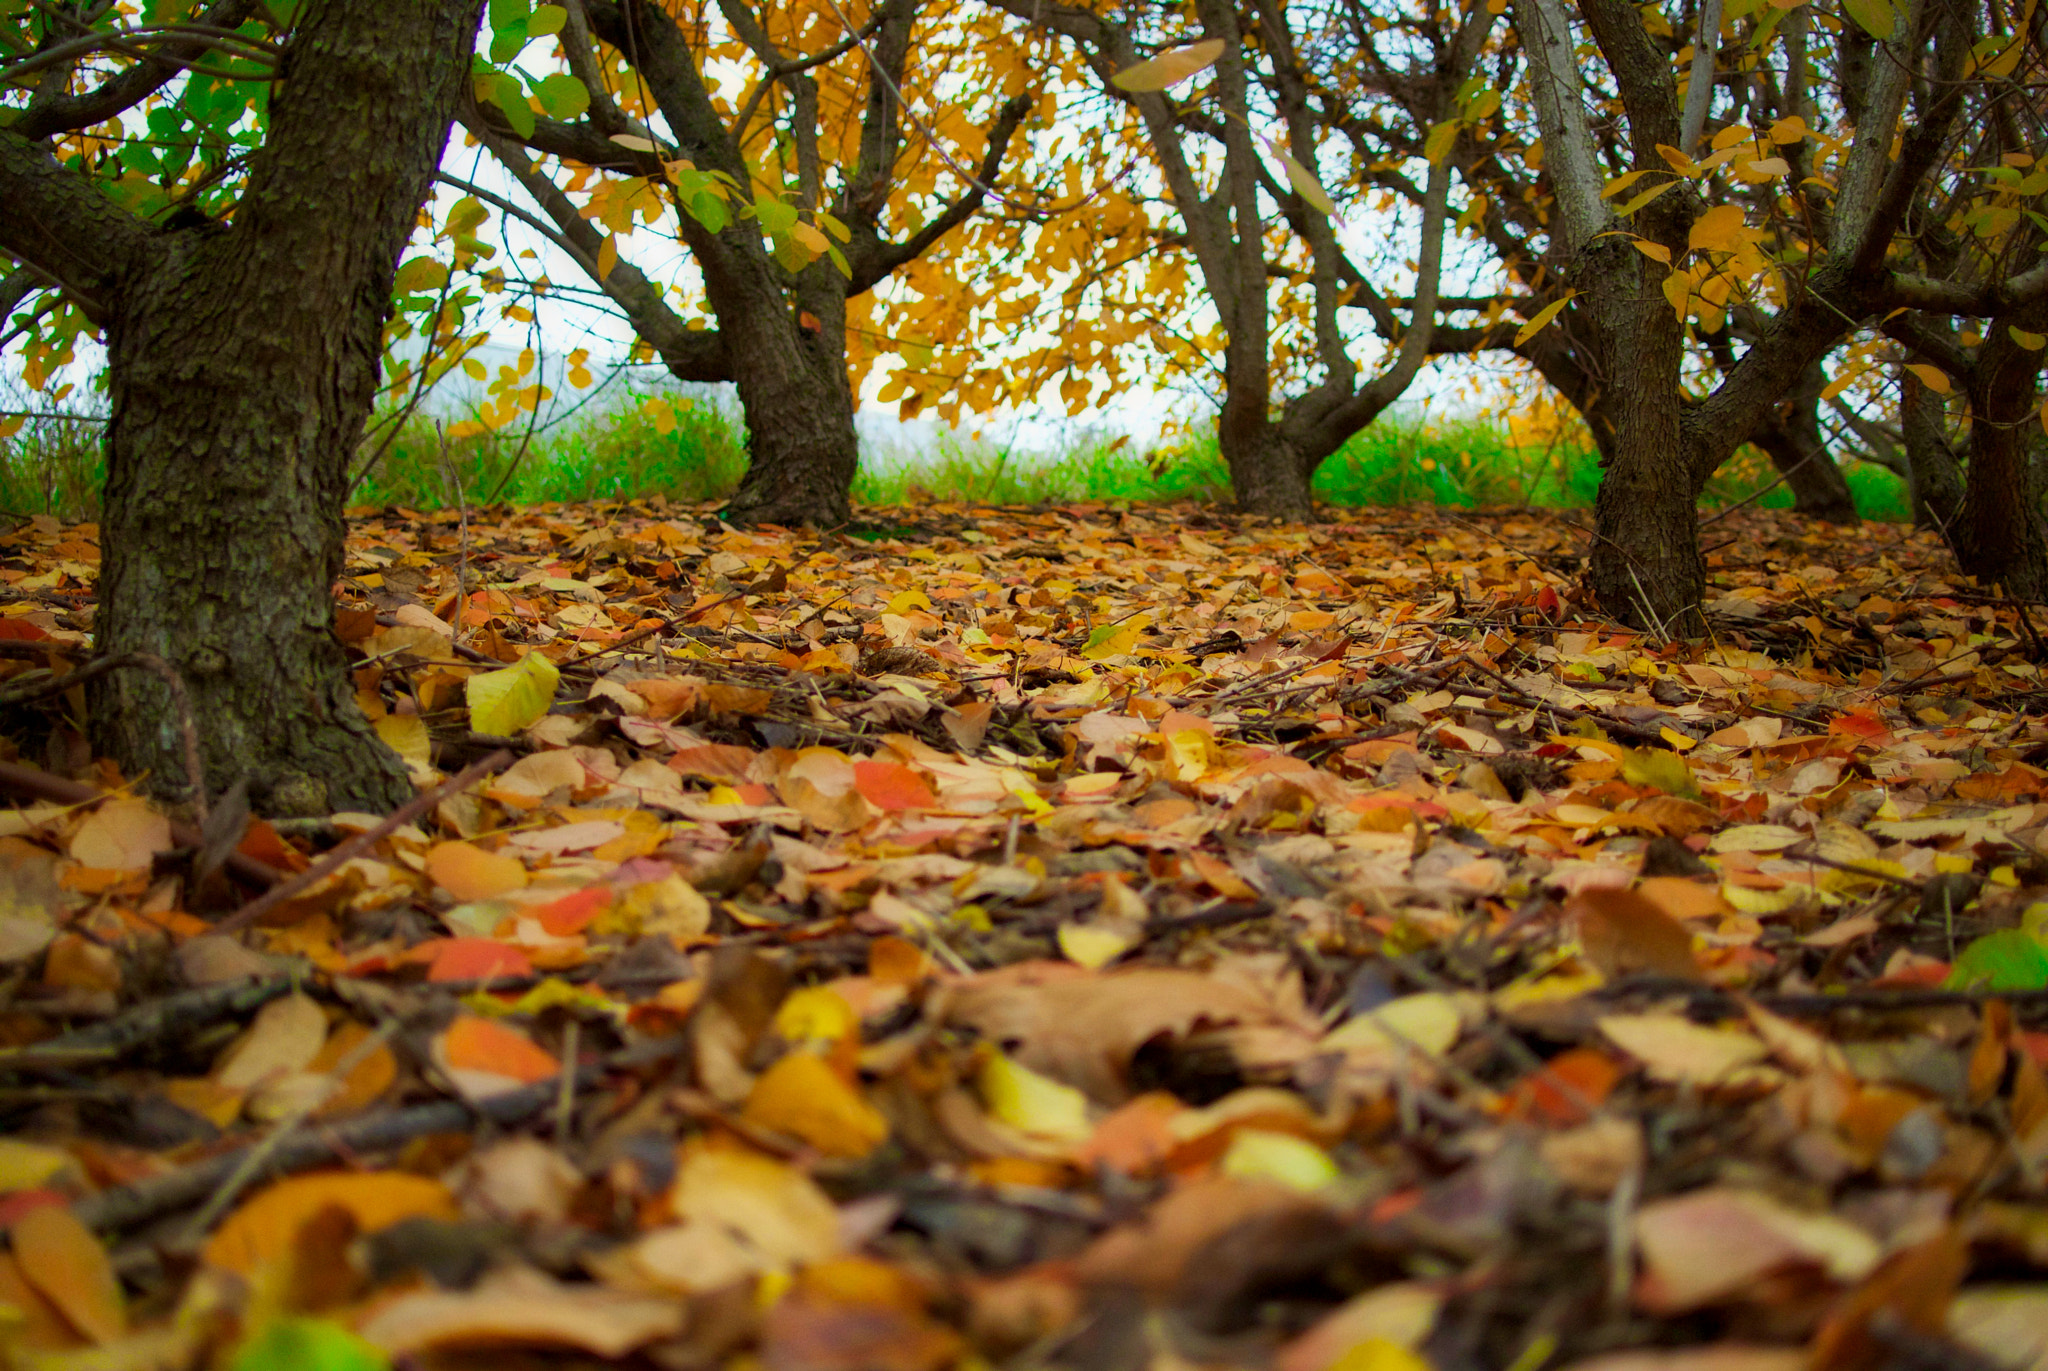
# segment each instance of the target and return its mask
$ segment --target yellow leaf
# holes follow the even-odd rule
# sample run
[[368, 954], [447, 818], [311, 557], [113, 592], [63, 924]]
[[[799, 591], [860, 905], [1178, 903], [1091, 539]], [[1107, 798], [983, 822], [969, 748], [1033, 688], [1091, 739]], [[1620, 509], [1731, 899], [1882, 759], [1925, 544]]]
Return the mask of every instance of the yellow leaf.
[[1912, 373], [1930, 390], [1943, 395], [1951, 393], [1952, 388], [1949, 379], [1945, 373], [1932, 365], [1921, 363], [1910, 363], [1905, 366], [1906, 370]]
[[617, 238], [615, 234], [605, 234], [601, 241], [596, 262], [596, 276], [599, 281], [606, 280], [617, 263], [618, 259]]
[[774, 1029], [783, 1038], [792, 1042], [814, 1041], [837, 1042], [852, 1036], [860, 1027], [859, 1017], [845, 998], [827, 985], [799, 989], [791, 993], [777, 1010], [773, 1022]]
[[1514, 342], [1517, 347], [1523, 345], [1554, 320], [1578, 292], [1574, 291], [1549, 304], [1528, 320], [1517, 333]]
[[2038, 351], [2048, 344], [2048, 336], [2023, 330], [2014, 325], [2009, 325], [2009, 334], [2018, 345], [2029, 351]]
[[1738, 205], [1719, 205], [1708, 210], [1695, 221], [1689, 233], [1688, 243], [1691, 250], [1732, 250], [1739, 242], [1745, 224], [1743, 208]]
[[1676, 180], [1666, 180], [1642, 192], [1615, 208], [1617, 216], [1625, 218], [1631, 215], [1656, 198], [1681, 183]]
[[1003, 1053], [991, 1051], [984, 1059], [976, 1081], [984, 1104], [993, 1118], [1032, 1136], [1064, 1142], [1080, 1142], [1091, 1135], [1086, 1096], [1080, 1091], [1020, 1065]]
[[1432, 1371], [1431, 1363], [1415, 1352], [1385, 1337], [1370, 1337], [1347, 1349], [1326, 1371]]
[[26, 1282], [50, 1301], [79, 1332], [104, 1347], [127, 1333], [127, 1319], [120, 1283], [107, 1253], [93, 1233], [64, 1205], [40, 1205], [13, 1222], [10, 1234], [14, 1256]]
[[821, 1058], [810, 1051], [796, 1050], [785, 1054], [757, 1079], [741, 1112], [745, 1121], [794, 1136], [828, 1156], [855, 1158], [865, 1157], [889, 1136], [889, 1124], [856, 1086], [843, 1078]]
[[1647, 173], [1647, 169], [1637, 169], [1622, 174], [1607, 180], [1601, 193], [1601, 199], [1608, 199], [1628, 189], [1636, 181]]
[[466, 693], [473, 730], [498, 737], [516, 734], [544, 716], [553, 700], [560, 673], [553, 663], [537, 652], [530, 652], [512, 666], [467, 678]]
[[1668, 266], [1671, 260], [1671, 254], [1669, 249], [1660, 244], [1638, 237], [1633, 237], [1630, 242], [1637, 250], [1653, 260]]
[[1226, 45], [1222, 39], [1208, 39], [1163, 53], [1127, 68], [1112, 77], [1110, 82], [1120, 89], [1135, 93], [1162, 91], [1212, 66], [1224, 52]]
[[61, 1175], [79, 1170], [70, 1153], [58, 1148], [12, 1138], [0, 1138], [0, 1194], [39, 1187]]
[[1335, 204], [1314, 174], [1288, 153], [1281, 152], [1290, 184], [1307, 204], [1326, 216], [1335, 213]]
[[431, 770], [431, 738], [423, 718], [416, 714], [388, 714], [376, 720], [373, 726], [380, 739], [415, 771]]
[[1688, 154], [1668, 145], [1658, 144], [1655, 151], [1676, 171], [1683, 175], [1690, 177], [1700, 175], [1701, 167]]
[[1069, 961], [1091, 970], [1096, 970], [1114, 961], [1132, 946], [1133, 938], [1113, 928], [1100, 925], [1068, 923], [1060, 926], [1055, 937], [1061, 952]]
[[1340, 1172], [1327, 1153], [1313, 1143], [1289, 1133], [1258, 1129], [1240, 1129], [1233, 1135], [1221, 1163], [1222, 1174], [1242, 1179], [1272, 1181], [1296, 1190], [1311, 1191], [1319, 1189], [1336, 1180]]

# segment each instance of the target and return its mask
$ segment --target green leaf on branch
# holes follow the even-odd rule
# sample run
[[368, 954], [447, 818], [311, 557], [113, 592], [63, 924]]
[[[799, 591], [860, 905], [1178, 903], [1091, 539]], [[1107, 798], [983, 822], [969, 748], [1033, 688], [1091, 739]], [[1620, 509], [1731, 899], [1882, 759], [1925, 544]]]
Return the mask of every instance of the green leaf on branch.
[[563, 6], [554, 4], [544, 4], [536, 6], [525, 27], [530, 37], [552, 36], [562, 30], [566, 22], [567, 12]]
[[497, 73], [493, 81], [490, 97], [491, 102], [504, 113], [508, 123], [521, 138], [531, 137], [536, 126], [535, 116], [527, 100], [524, 89], [518, 78], [506, 73]]
[[1897, 12], [1888, 0], [1843, 0], [1844, 12], [1875, 39], [1887, 40], [1892, 36], [1898, 20]]
[[590, 102], [589, 92], [578, 78], [566, 73], [556, 73], [543, 79], [535, 88], [534, 93], [543, 109], [550, 117], [565, 121], [577, 119], [588, 109]]
[[1460, 125], [1460, 120], [1452, 119], [1440, 122], [1434, 125], [1425, 139], [1424, 150], [1425, 157], [1432, 166], [1442, 166], [1447, 162], [1453, 150]]

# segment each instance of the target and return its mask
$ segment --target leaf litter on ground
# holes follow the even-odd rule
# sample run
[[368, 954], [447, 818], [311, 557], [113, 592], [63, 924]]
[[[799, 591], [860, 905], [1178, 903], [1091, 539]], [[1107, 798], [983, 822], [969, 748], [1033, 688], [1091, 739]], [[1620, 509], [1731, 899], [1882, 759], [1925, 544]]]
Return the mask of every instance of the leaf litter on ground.
[[1701, 643], [1615, 629], [1575, 599], [1578, 531], [1556, 515], [1375, 512], [1368, 522], [1285, 528], [1177, 508], [927, 506], [829, 536], [727, 528], [704, 510], [642, 502], [441, 515], [357, 510], [336, 611], [359, 702], [423, 788], [410, 823], [348, 813], [244, 826], [226, 875], [205, 837], [87, 752], [59, 678], [87, 658], [98, 530], [34, 519], [3, 539], [0, 678], [17, 806], [0, 819], [0, 1365], [45, 1368], [583, 1365], [931, 1371], [950, 1366], [1272, 1367], [1288, 1371], [2048, 1368], [2048, 742], [2038, 631], [2022, 605], [1955, 580], [1930, 539], [1877, 525], [1838, 531], [1752, 510], [1724, 520]]

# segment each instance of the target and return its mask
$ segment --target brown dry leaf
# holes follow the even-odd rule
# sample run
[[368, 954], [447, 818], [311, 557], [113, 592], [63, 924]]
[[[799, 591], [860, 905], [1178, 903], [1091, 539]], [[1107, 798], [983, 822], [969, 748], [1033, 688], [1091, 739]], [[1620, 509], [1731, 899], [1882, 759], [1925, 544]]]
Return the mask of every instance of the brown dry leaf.
[[1726, 1085], [1771, 1078], [1769, 1068], [1762, 1066], [1770, 1050], [1758, 1037], [1735, 1029], [1702, 1026], [1676, 1014], [1603, 1015], [1597, 1025], [1610, 1041], [1642, 1062], [1652, 1075], [1663, 1080], [1685, 1082], [1703, 1086]]
[[270, 1002], [259, 1011], [246, 1034], [222, 1055], [212, 1078], [225, 1091], [248, 1091], [292, 1073], [304, 1071], [319, 1057], [328, 1037], [328, 1024], [324, 1011], [311, 997], [296, 992]]
[[1266, 998], [1241, 982], [1189, 971], [1151, 967], [1091, 974], [1067, 964], [1024, 964], [981, 976], [956, 988], [949, 1005], [949, 1018], [1002, 1045], [1015, 1044], [1010, 1054], [1027, 1067], [1079, 1088], [1099, 1103], [1118, 1103], [1128, 1095], [1124, 1069], [1139, 1047], [1158, 1036], [1183, 1036], [1199, 1025], [1296, 1027]]
[[1693, 1310], [1741, 1295], [1764, 1276], [1791, 1264], [1811, 1265], [1842, 1284], [1860, 1280], [1878, 1265], [1882, 1249], [1864, 1230], [1832, 1214], [1798, 1212], [1760, 1191], [1715, 1187], [1643, 1205], [1632, 1222], [1644, 1269], [1635, 1291], [1636, 1303], [1653, 1313], [1670, 1314]]
[[1693, 981], [1702, 976], [1692, 950], [1692, 932], [1646, 892], [1617, 888], [1591, 888], [1575, 893], [1565, 904], [1566, 913], [1577, 921], [1581, 946], [1587, 958], [1606, 977], [1613, 978], [1645, 972]]
[[761, 1154], [735, 1146], [719, 1146], [694, 1141], [686, 1146], [669, 1202], [674, 1213], [687, 1222], [722, 1227], [761, 1256], [767, 1265], [778, 1267], [815, 1263], [836, 1255], [842, 1246], [838, 1210], [817, 1184], [799, 1170]]
[[169, 819], [144, 800], [116, 798], [105, 803], [84, 819], [73, 834], [69, 848], [70, 856], [83, 867], [110, 871], [137, 871], [147, 869], [157, 856], [174, 848]]
[[651, 1342], [681, 1333], [687, 1311], [674, 1300], [624, 1294], [586, 1285], [565, 1285], [526, 1267], [497, 1272], [469, 1291], [426, 1291], [403, 1296], [378, 1308], [357, 1329], [365, 1340], [394, 1355], [416, 1354], [439, 1348], [498, 1346], [573, 1348], [601, 1357], [618, 1358]]
[[1607, 1353], [1571, 1364], [1565, 1371], [1807, 1371], [1806, 1354], [1801, 1348], [1750, 1346], [1737, 1343], [1725, 1343], [1706, 1346], [1662, 1348]]
[[127, 1306], [112, 1262], [98, 1238], [64, 1205], [40, 1205], [15, 1220], [8, 1232], [19, 1275], [52, 1305], [76, 1331], [102, 1347], [116, 1342], [128, 1332]]

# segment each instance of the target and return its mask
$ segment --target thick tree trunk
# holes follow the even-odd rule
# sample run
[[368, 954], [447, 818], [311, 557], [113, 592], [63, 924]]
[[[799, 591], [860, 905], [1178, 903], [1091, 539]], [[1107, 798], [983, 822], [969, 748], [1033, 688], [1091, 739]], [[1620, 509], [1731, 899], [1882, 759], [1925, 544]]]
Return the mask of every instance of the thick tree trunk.
[[[245, 777], [258, 804], [272, 813], [391, 808], [412, 793], [403, 765], [376, 737], [353, 700], [333, 622], [332, 586], [341, 569], [346, 468], [371, 405], [393, 274], [442, 150], [479, 16], [477, 0], [310, 0], [288, 47], [269, 134], [233, 224], [166, 234], [122, 287], [108, 326], [111, 421], [97, 636], [104, 653], [151, 652], [172, 664], [192, 697], [210, 791]], [[102, 676], [91, 689], [93, 744], [169, 794], [185, 788], [177, 722], [162, 685], [143, 673]]]
[[803, 303], [793, 312], [773, 283], [762, 280], [758, 308], [747, 309], [713, 300], [746, 418], [748, 471], [723, 516], [734, 522], [834, 528], [851, 520], [850, 492], [859, 456], [853, 397], [845, 355], [845, 305], [842, 293], [811, 290], [797, 293]]
[[1706, 579], [1699, 550], [1696, 505], [1698, 489], [1682, 436], [1679, 382], [1684, 334], [1641, 254], [1610, 239], [1588, 251], [1587, 292], [1593, 299], [1586, 316], [1597, 335], [1608, 378], [1588, 416], [1602, 451], [1608, 453], [1596, 502], [1594, 539], [1586, 574], [1599, 606], [1625, 623], [1687, 637], [1703, 629], [1699, 606]]
[[1228, 468], [1238, 509], [1245, 513], [1310, 523], [1315, 517], [1311, 488], [1314, 465], [1279, 425], [1262, 414], [1264, 393], [1260, 393], [1258, 407], [1227, 399], [1219, 421], [1218, 446]]
[[2001, 585], [2007, 593], [2031, 600], [2048, 599], [2048, 542], [2044, 540], [2037, 490], [2033, 490], [2028, 448], [2037, 406], [2042, 354], [2022, 348], [2012, 337], [2013, 329], [2034, 330], [2043, 326], [2040, 318], [1991, 320], [1967, 383], [1972, 420], [1969, 462], [1961, 515], [1951, 534], [1961, 569], [1986, 585]]
[[1821, 435], [1819, 420], [1820, 395], [1829, 380], [1817, 363], [1802, 374], [1800, 385], [1790, 398], [1790, 407], [1756, 432], [1752, 440], [1766, 453], [1794, 496], [1794, 512], [1829, 523], [1848, 524], [1858, 522], [1858, 514], [1845, 474], [1830, 454]]

